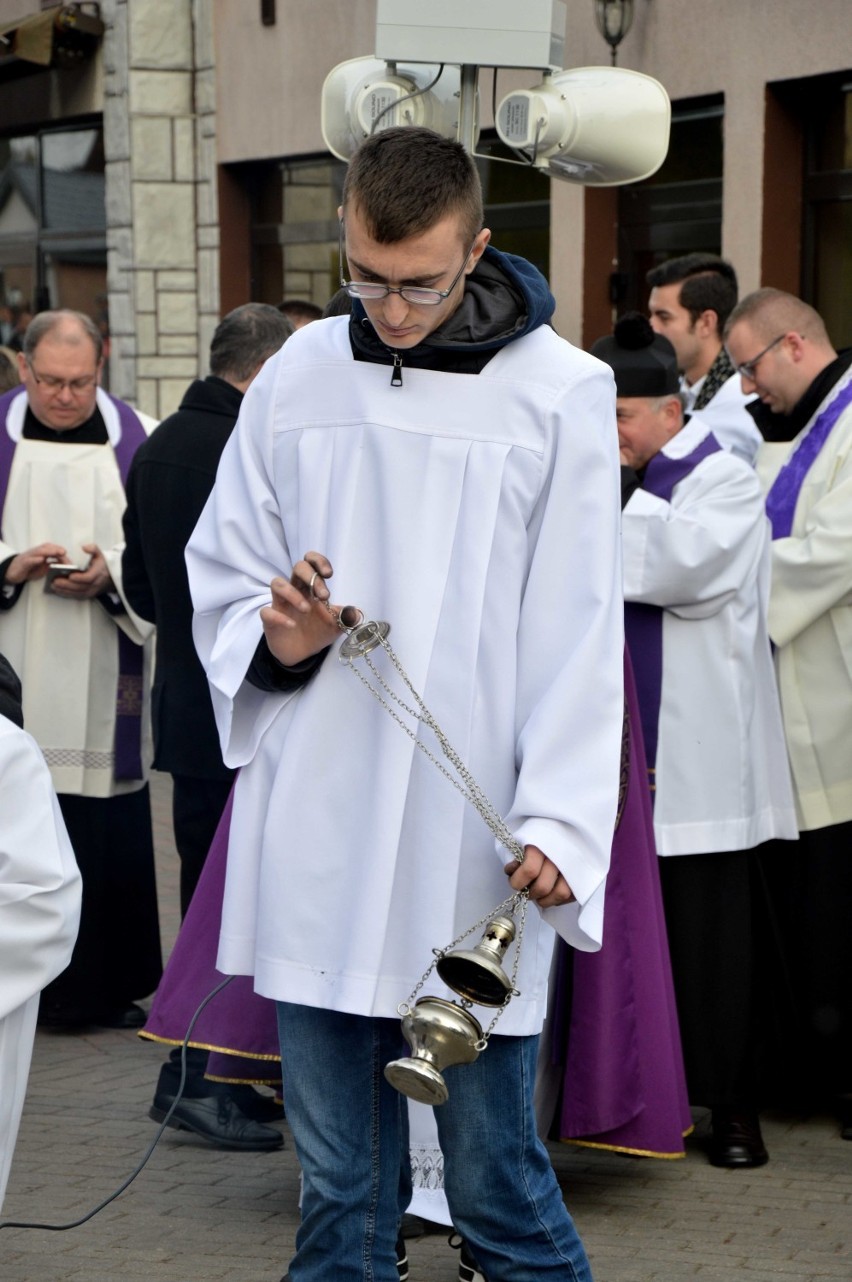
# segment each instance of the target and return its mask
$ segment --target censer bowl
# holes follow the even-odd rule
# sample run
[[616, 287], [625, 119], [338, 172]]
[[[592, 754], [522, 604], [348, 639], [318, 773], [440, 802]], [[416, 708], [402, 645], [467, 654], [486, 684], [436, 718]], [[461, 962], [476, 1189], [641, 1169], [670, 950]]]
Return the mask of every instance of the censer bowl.
[[395, 1089], [416, 1101], [434, 1106], [447, 1102], [448, 1090], [442, 1075], [442, 1069], [455, 1064], [473, 1063], [477, 1058], [483, 1034], [481, 1026], [474, 1016], [459, 1006], [442, 998], [428, 996], [419, 999], [402, 1019], [402, 1031], [412, 1052], [410, 1056], [389, 1063], [384, 1070], [385, 1077]]

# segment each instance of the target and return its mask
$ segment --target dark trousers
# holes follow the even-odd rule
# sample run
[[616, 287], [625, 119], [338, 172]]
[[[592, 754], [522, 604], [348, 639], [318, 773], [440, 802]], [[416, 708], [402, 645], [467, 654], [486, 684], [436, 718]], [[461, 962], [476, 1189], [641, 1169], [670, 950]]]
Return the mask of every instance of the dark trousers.
[[219, 780], [206, 779], [173, 773], [173, 826], [176, 846], [181, 863], [180, 882], [181, 914], [185, 915], [199, 878], [217, 827], [232, 787], [233, 779]]
[[756, 880], [756, 855], [752, 850], [720, 853], [659, 857], [659, 866], [676, 999], [690, 1104], [712, 1108], [746, 1112], [757, 1108], [757, 1053], [758, 1047], [755, 884]]
[[[204, 779], [186, 775], [172, 774], [173, 790], [172, 812], [175, 843], [181, 863], [180, 874], [181, 917], [185, 917], [233, 784], [233, 779], [219, 780]], [[221, 1093], [203, 1079], [210, 1053], [207, 1049], [188, 1047], [186, 1054], [187, 1077], [186, 1092], [188, 1096], [203, 1094]], [[170, 1052], [169, 1065], [161, 1074], [159, 1089], [172, 1093], [176, 1092], [180, 1074], [181, 1047], [176, 1047]]]
[[162, 969], [149, 790], [147, 785], [140, 790], [108, 798], [94, 798], [60, 793], [58, 799], [83, 881], [81, 927], [69, 966], [43, 991], [42, 1010], [53, 1008], [93, 1018], [121, 1011], [132, 1002], [153, 992], [160, 980]]
[[774, 1094], [782, 1104], [808, 1108], [832, 1105], [838, 1095], [852, 1096], [852, 822], [801, 833], [797, 842], [772, 842], [764, 850], [761, 861], [768, 892], [778, 956], [771, 991], [776, 1036], [770, 1078]]

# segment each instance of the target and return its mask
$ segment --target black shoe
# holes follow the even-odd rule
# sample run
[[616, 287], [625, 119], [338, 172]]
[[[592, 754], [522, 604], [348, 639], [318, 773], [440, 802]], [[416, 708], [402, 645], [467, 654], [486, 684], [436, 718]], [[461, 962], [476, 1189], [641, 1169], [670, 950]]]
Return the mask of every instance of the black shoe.
[[57, 1002], [47, 1002], [43, 996], [39, 1006], [37, 1022], [39, 1026], [58, 1029], [73, 1030], [88, 1027], [92, 1022], [87, 1014], [79, 1008], [65, 1005]]
[[458, 1249], [460, 1253], [458, 1274], [459, 1282], [487, 1282], [484, 1274], [470, 1252], [464, 1239], [458, 1233], [452, 1233], [448, 1240], [450, 1246], [454, 1249]]
[[715, 1166], [730, 1168], [748, 1168], [762, 1166], [768, 1161], [768, 1154], [763, 1142], [757, 1113], [734, 1113], [715, 1109], [712, 1115], [712, 1132], [708, 1145], [708, 1155], [710, 1163]]
[[[171, 1128], [189, 1130], [216, 1147], [249, 1151], [274, 1151], [284, 1146], [284, 1137], [278, 1130], [255, 1122], [243, 1113], [233, 1099], [226, 1095], [181, 1098], [167, 1123]], [[156, 1094], [148, 1116], [162, 1124], [176, 1096]]]
[[399, 1278], [399, 1282], [407, 1282], [409, 1275], [409, 1264], [406, 1245], [403, 1237], [399, 1236], [396, 1246], [397, 1267]]
[[[399, 1282], [408, 1282], [409, 1274], [409, 1265], [406, 1248], [402, 1236], [397, 1241], [396, 1251], [397, 1257], [397, 1266], [399, 1277]], [[281, 1282], [290, 1282], [290, 1276], [288, 1272], [281, 1280]]]
[[42, 1002], [39, 1009], [38, 1022], [41, 1026], [72, 1030], [91, 1026], [118, 1029], [137, 1029], [143, 1027], [147, 1019], [145, 1011], [139, 1006], [133, 1003], [127, 1005], [94, 1010], [55, 1002]]
[[216, 1083], [217, 1086], [222, 1085], [225, 1093], [235, 1100], [241, 1112], [247, 1117], [256, 1122], [267, 1123], [284, 1119], [285, 1113], [283, 1105], [272, 1096], [261, 1093], [249, 1084]]
[[93, 1013], [90, 1022], [98, 1027], [116, 1029], [137, 1029], [143, 1027], [147, 1020], [147, 1014], [141, 1007], [133, 1002], [124, 1007], [111, 1008]]
[[[282, 1120], [285, 1116], [283, 1106], [272, 1097], [261, 1093], [248, 1084], [211, 1081], [204, 1076], [208, 1060], [208, 1051], [199, 1053], [198, 1048], [187, 1048], [183, 1099], [227, 1097], [233, 1100], [242, 1114], [251, 1120], [262, 1124]], [[155, 1103], [161, 1096], [169, 1100], [179, 1093], [182, 1074], [180, 1056], [174, 1053], [161, 1067], [155, 1094]]]

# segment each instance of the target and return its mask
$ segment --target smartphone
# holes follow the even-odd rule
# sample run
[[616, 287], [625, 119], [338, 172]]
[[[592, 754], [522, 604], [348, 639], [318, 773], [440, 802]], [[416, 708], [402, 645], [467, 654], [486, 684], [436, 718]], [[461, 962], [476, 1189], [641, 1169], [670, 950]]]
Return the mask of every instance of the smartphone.
[[53, 586], [54, 581], [59, 578], [65, 577], [72, 573], [78, 572], [82, 572], [85, 567], [78, 566], [73, 564], [59, 563], [54, 563], [49, 566], [45, 580], [44, 591], [51, 594], [54, 591]]

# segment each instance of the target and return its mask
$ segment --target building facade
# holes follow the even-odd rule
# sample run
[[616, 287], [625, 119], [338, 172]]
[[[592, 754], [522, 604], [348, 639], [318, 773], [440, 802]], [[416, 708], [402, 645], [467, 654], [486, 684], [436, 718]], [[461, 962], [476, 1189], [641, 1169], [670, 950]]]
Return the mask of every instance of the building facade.
[[[172, 411], [190, 379], [204, 369], [210, 336], [220, 315], [244, 301], [304, 297], [322, 305], [337, 286], [337, 216], [344, 165], [325, 150], [319, 126], [322, 80], [334, 64], [375, 51], [376, 0], [118, 0], [66, 5], [0, 0], [0, 297], [6, 329], [40, 306], [75, 305], [92, 313], [110, 334], [110, 388], [157, 417]], [[636, 0], [633, 25], [617, 51], [619, 65], [653, 75], [666, 86], [674, 107], [668, 160], [652, 179], [624, 188], [585, 189], [494, 160], [481, 161], [488, 219], [497, 245], [528, 256], [546, 272], [557, 299], [556, 327], [570, 340], [587, 345], [610, 328], [615, 312], [646, 303], [645, 272], [659, 260], [694, 249], [718, 251], [735, 263], [744, 293], [766, 283], [803, 295], [823, 313], [836, 346], [852, 345], [852, 32], [848, 0], [774, 0], [771, 9], [752, 0], [718, 0], [706, 7], [689, 0]], [[607, 65], [610, 52], [596, 26], [594, 0], [567, 0], [565, 66]], [[493, 151], [491, 97], [534, 82], [537, 73], [483, 70], [479, 75], [482, 154]]]

